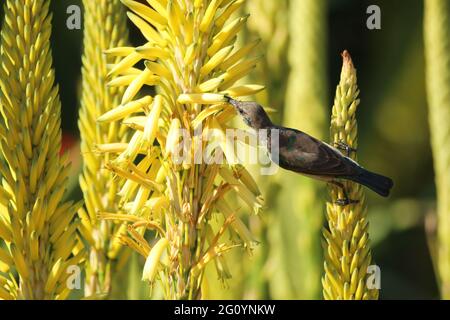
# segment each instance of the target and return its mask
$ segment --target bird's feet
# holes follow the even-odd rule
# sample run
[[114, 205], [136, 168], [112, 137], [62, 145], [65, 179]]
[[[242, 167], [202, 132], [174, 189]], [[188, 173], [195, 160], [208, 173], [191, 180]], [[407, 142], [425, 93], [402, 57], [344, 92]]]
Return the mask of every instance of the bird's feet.
[[337, 200], [332, 203], [343, 207], [350, 205], [359, 203], [359, 200], [354, 200], [350, 199], [344, 185], [340, 182], [333, 180], [331, 181], [329, 181], [329, 183], [341, 189], [341, 190], [343, 194], [343, 198], [341, 199], [337, 199]]
[[354, 204], [358, 204], [359, 202], [359, 200], [345, 199], [338, 199], [333, 203], [339, 206], [343, 207]]
[[356, 153], [357, 151], [357, 149], [351, 147], [343, 141], [342, 140], [338, 142], [333, 143], [335, 144], [333, 145], [339, 150], [346, 153], [347, 158], [348, 157], [350, 156], [352, 152]]

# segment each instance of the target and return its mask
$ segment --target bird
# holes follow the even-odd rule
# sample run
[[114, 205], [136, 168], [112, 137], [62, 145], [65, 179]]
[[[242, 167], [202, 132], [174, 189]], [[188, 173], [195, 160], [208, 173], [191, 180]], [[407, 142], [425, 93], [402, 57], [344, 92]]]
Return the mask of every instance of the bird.
[[[274, 129], [278, 130], [279, 140], [278, 149], [278, 158], [277, 163], [281, 168], [332, 184], [338, 187], [343, 191], [344, 199], [339, 199], [336, 203], [344, 206], [358, 202], [349, 198], [342, 182], [342, 180], [352, 181], [367, 187], [378, 194], [384, 197], [388, 197], [394, 184], [392, 179], [365, 169], [355, 161], [349, 157], [351, 152], [357, 151], [341, 142], [335, 147], [311, 136], [306, 133], [296, 129], [283, 127], [273, 124], [269, 117], [261, 105], [255, 102], [247, 102], [239, 101], [227, 96], [227, 102], [235, 108], [246, 124], [248, 126], [256, 130], [266, 129], [269, 133]], [[268, 138], [265, 142], [270, 155], [272, 155], [272, 139]], [[342, 151], [346, 151], [345, 155]]]

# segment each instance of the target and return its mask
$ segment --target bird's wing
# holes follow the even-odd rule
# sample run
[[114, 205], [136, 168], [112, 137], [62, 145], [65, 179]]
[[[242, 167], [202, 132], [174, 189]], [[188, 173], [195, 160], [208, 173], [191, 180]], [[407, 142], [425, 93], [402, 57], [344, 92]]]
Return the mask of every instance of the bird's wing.
[[357, 170], [358, 166], [351, 160], [345, 157], [336, 149], [300, 131], [292, 129], [281, 129], [279, 135], [279, 162], [281, 167], [293, 171], [311, 175], [337, 177], [351, 176], [357, 174]]

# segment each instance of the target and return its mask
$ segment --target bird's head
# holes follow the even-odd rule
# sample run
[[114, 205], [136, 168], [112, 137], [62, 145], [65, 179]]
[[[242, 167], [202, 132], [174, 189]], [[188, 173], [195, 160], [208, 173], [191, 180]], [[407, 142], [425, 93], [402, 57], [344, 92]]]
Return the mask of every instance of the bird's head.
[[267, 114], [264, 110], [261, 105], [260, 105], [255, 102], [244, 102], [233, 99], [228, 96], [228, 102], [235, 107], [238, 112], [242, 117], [245, 123], [249, 126], [255, 129], [267, 129], [273, 125], [270, 119]]

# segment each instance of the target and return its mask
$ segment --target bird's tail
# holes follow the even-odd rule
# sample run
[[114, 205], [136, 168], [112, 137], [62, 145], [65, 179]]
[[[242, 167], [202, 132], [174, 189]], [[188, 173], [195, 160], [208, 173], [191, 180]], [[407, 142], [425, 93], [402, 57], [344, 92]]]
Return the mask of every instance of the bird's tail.
[[350, 180], [361, 184], [369, 188], [380, 195], [384, 197], [388, 197], [391, 189], [393, 186], [393, 181], [389, 178], [363, 169], [359, 175], [351, 177]]

